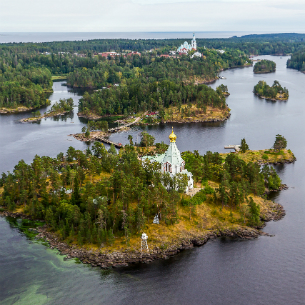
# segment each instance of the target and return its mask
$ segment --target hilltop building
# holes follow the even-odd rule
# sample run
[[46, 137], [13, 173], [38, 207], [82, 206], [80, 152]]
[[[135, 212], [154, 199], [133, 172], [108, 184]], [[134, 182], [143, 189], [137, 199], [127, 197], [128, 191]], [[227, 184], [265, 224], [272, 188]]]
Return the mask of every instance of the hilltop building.
[[195, 35], [195, 33], [193, 33], [193, 38], [191, 42], [191, 44], [187, 44], [189, 43], [186, 41], [177, 49], [177, 53], [181, 54], [179, 55], [186, 54], [190, 51], [193, 50], [197, 51], [195, 50], [197, 50], [197, 45]]
[[193, 189], [193, 183], [192, 173], [185, 169], [185, 161], [182, 159], [181, 154], [176, 144], [177, 137], [174, 132], [172, 128], [172, 133], [169, 135], [170, 143], [169, 147], [165, 153], [157, 156], [146, 156], [141, 159], [147, 159], [153, 162], [157, 162], [161, 164], [161, 172], [163, 173], [167, 172], [172, 177], [179, 173], [187, 175], [188, 179], [188, 185], [185, 191], [187, 192]]

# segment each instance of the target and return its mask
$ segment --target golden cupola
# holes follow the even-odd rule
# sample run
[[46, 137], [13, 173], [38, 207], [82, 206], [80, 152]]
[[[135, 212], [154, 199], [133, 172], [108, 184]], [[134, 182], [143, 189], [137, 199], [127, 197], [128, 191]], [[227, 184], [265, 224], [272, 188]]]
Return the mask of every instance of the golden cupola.
[[170, 142], [176, 142], [177, 137], [174, 132], [173, 130], [173, 126], [172, 128], [172, 132], [169, 136]]

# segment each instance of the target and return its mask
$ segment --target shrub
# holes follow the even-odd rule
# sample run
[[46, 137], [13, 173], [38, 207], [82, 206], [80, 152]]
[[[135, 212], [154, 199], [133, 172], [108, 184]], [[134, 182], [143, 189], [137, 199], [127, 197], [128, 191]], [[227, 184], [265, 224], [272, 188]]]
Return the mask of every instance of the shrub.
[[215, 191], [212, 187], [208, 186], [206, 186], [204, 190], [204, 193], [207, 194], [213, 194]]
[[268, 158], [267, 154], [263, 154], [262, 159], [267, 160], [268, 160]]
[[189, 201], [190, 204], [195, 205], [199, 205], [203, 203], [206, 199], [206, 196], [204, 190], [201, 190], [193, 196]]
[[180, 203], [181, 203], [182, 206], [189, 206], [189, 201], [191, 200], [184, 198], [182, 198]]

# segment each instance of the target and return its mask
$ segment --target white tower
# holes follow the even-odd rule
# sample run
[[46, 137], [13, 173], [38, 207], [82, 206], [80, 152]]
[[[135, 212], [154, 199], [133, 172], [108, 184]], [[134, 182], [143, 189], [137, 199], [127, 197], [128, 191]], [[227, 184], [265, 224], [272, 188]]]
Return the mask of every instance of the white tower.
[[143, 251], [144, 250], [148, 252], [149, 250], [147, 242], [148, 237], [147, 234], [143, 233], [142, 232], [141, 241], [141, 254]]
[[191, 48], [195, 50], [197, 50], [197, 45], [195, 35], [195, 33], [193, 33], [193, 38], [191, 44]]

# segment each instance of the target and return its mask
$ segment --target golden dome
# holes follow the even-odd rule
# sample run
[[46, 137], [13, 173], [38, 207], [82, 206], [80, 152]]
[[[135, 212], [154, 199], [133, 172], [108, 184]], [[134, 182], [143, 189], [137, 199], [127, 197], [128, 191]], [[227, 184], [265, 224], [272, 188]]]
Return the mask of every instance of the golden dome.
[[176, 140], [177, 136], [174, 134], [173, 127], [172, 128], [172, 132], [169, 136], [170, 142], [176, 142]]

